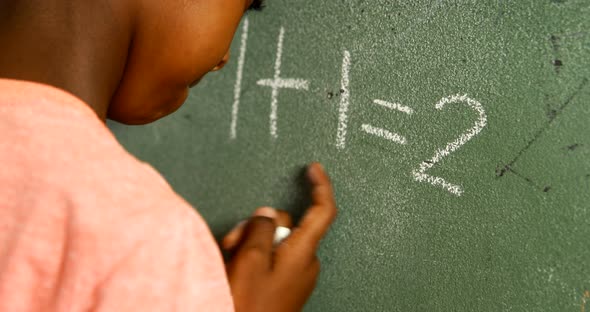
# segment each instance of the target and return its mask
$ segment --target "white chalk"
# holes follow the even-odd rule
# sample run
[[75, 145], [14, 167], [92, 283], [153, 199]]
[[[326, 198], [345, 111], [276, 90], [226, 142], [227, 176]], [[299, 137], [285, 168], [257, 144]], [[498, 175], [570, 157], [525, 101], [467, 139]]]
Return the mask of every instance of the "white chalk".
[[406, 138], [396, 133], [391, 132], [385, 129], [380, 128], [372, 126], [368, 124], [363, 124], [362, 126], [362, 130], [367, 133], [373, 135], [377, 136], [384, 139], [403, 145], [405, 145], [407, 141]]
[[245, 62], [245, 57], [247, 48], [248, 30], [249, 26], [249, 22], [247, 18], [245, 18], [243, 24], [241, 40], [240, 52], [238, 60], [238, 65], [235, 84], [234, 89], [234, 101], [232, 107], [232, 114], [230, 130], [230, 139], [236, 139], [237, 135], [237, 125], [241, 92], [243, 76], [243, 70]]
[[337, 132], [336, 147], [339, 149], [344, 149], [346, 146], [346, 140], [348, 121], [348, 113], [350, 101], [350, 89], [349, 91], [350, 79], [351, 55], [349, 51], [344, 51], [344, 55], [342, 65], [341, 90], [341, 99], [339, 107], [339, 119]]
[[282, 88], [300, 90], [309, 90], [309, 81], [302, 79], [290, 79], [280, 78], [278, 79], [264, 79], [257, 81], [257, 85], [262, 86], [270, 87], [274, 89], [278, 89]]
[[382, 100], [380, 100], [376, 99], [375, 101], [374, 99], [374, 103], [381, 106], [392, 110], [396, 110], [407, 114], [413, 114], [413, 109], [407, 106], [397, 103], [393, 103]]
[[274, 239], [273, 243], [275, 246], [279, 244], [288, 237], [291, 233], [291, 229], [287, 227], [277, 226], [275, 232]]
[[[278, 138], [278, 130], [277, 126], [278, 112], [278, 93], [279, 89], [276, 87], [272, 88], [271, 102], [270, 125], [270, 133], [273, 138]], [[275, 69], [274, 78], [276, 82], [280, 77], [282, 58], [284, 38], [285, 31], [284, 27], [281, 27], [277, 46], [277, 51], [275, 63]]]
[[274, 77], [271, 79], [262, 79], [257, 81], [257, 85], [265, 87], [271, 87], [272, 91], [271, 96], [271, 109], [269, 118], [270, 120], [270, 134], [273, 139], [278, 138], [278, 101], [279, 89], [309, 90], [309, 81], [303, 79], [281, 78], [281, 71], [283, 50], [285, 31], [284, 27], [281, 27], [278, 39], [277, 49], [274, 70]]
[[460, 196], [464, 193], [462, 187], [448, 182], [444, 178], [429, 175], [424, 172], [431, 168], [443, 159], [460, 148], [482, 131], [487, 124], [487, 119], [485, 111], [482, 105], [477, 101], [470, 98], [465, 95], [455, 95], [443, 99], [438, 102], [435, 107], [439, 110], [443, 109], [446, 104], [453, 103], [463, 102], [478, 113], [479, 117], [472, 128], [471, 128], [454, 141], [447, 144], [446, 148], [439, 149], [433, 157], [429, 160], [421, 163], [418, 170], [413, 170], [413, 175], [416, 181], [421, 182], [427, 182], [435, 186], [440, 186], [456, 196]]

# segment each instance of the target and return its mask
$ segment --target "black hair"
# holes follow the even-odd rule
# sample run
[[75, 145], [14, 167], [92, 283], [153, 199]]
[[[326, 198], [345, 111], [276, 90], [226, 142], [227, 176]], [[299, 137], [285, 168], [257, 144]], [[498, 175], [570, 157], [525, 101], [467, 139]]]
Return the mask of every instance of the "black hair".
[[254, 0], [250, 7], [249, 6], [249, 10], [253, 10], [260, 11], [265, 7], [265, 0]]

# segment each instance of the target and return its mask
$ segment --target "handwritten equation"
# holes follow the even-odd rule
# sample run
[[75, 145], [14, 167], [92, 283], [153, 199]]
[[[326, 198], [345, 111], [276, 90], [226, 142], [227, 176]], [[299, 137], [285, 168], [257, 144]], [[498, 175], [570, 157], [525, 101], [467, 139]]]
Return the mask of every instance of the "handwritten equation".
[[[430, 184], [436, 187], [440, 187], [454, 195], [460, 196], [464, 193], [463, 186], [447, 181], [442, 177], [430, 175], [427, 172], [449, 155], [461, 148], [481, 132], [487, 126], [487, 116], [481, 103], [465, 95], [452, 95], [442, 99], [434, 105], [437, 110], [441, 110], [449, 104], [463, 104], [477, 113], [478, 117], [472, 126], [453, 141], [436, 151], [431, 158], [417, 165], [412, 172], [415, 181]], [[269, 135], [274, 139], [279, 138], [278, 125], [279, 91], [285, 89], [309, 91], [310, 80], [299, 78], [285, 78], [281, 76], [281, 70], [285, 33], [285, 28], [281, 27], [279, 32], [274, 69], [274, 74], [272, 78], [264, 78], [257, 81], [257, 85], [271, 89], [269, 124]], [[346, 148], [346, 144], [349, 121], [350, 91], [350, 70], [352, 62], [352, 57], [350, 51], [344, 51], [342, 63], [340, 94], [340, 102], [338, 108], [338, 126], [336, 130], [336, 140], [335, 145], [337, 149], [342, 150]], [[234, 99], [231, 112], [230, 139], [235, 140], [237, 136], [237, 127], [244, 66], [247, 47], [249, 22], [246, 18], [242, 25], [240, 48], [234, 93]], [[405, 145], [408, 141], [405, 136], [394, 131], [366, 123], [364, 123], [359, 130], [365, 133], [386, 140], [394, 144]], [[410, 116], [414, 114], [414, 110], [410, 107], [399, 103], [378, 99], [374, 99], [373, 104], [393, 112]]]

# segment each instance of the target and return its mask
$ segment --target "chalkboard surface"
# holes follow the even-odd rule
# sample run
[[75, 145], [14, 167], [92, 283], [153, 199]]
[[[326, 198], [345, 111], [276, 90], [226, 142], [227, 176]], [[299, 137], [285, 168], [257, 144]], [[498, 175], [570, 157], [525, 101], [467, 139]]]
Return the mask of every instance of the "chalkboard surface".
[[109, 124], [119, 139], [133, 154], [155, 166], [181, 195], [197, 207], [218, 237], [259, 206], [273, 205], [300, 215], [307, 201], [301, 170], [309, 161], [321, 161], [332, 176], [341, 213], [321, 247], [322, 272], [318, 287], [304, 311], [590, 311], [590, 235], [590, 0], [415, 0], [355, 0], [303, 1], [271, 0], [263, 12], [248, 15], [236, 33], [231, 61], [222, 72], [211, 74], [192, 92], [185, 106], [170, 118], [141, 128]]

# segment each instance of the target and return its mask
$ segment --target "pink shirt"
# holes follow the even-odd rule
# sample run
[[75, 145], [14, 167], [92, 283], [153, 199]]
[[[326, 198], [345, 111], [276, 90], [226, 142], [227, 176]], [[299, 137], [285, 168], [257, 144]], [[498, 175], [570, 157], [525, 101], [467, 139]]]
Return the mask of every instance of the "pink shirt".
[[124, 150], [106, 127], [86, 104], [69, 94], [51, 87], [34, 83], [0, 79], [0, 311], [233, 311], [231, 295], [221, 254], [211, 233], [203, 220], [188, 203], [183, 200], [152, 167], [139, 161]]

